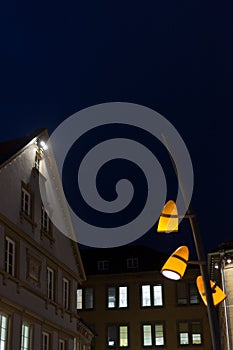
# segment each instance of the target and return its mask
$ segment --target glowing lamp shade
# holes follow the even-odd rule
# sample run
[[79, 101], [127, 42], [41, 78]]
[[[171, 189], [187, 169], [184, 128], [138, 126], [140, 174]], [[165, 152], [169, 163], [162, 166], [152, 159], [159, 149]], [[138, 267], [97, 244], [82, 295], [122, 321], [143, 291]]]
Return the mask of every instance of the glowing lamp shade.
[[158, 225], [157, 232], [177, 232], [178, 230], [178, 213], [176, 205], [174, 201], [170, 200], [164, 205], [159, 221]]
[[[216, 306], [220, 303], [227, 297], [226, 295], [219, 286], [215, 285], [217, 284], [211, 280], [210, 279], [210, 284], [212, 292], [213, 302], [214, 306]], [[204, 283], [202, 277], [203, 276], [198, 276], [196, 280], [197, 287], [201, 297], [205, 305], [207, 306], [207, 301], [205, 292]]]
[[165, 263], [162, 268], [161, 272], [164, 276], [164, 277], [175, 280], [178, 280], [182, 278], [185, 272], [187, 266], [187, 262], [189, 257], [189, 251], [187, 246], [181, 246], [173, 253]]

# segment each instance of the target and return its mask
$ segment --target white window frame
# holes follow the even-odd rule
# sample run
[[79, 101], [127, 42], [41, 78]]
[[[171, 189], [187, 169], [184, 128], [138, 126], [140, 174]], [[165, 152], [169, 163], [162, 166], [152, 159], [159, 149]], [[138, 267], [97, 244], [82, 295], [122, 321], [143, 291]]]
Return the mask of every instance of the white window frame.
[[31, 194], [23, 187], [22, 186], [21, 193], [21, 197], [22, 195], [21, 202], [21, 208], [23, 213], [30, 217], [31, 215], [31, 199], [32, 201]]
[[67, 278], [63, 277], [63, 306], [65, 309], [69, 309], [69, 304], [70, 304], [69, 300], [70, 286], [70, 282]]
[[50, 229], [50, 221], [49, 216], [46, 210], [42, 204], [41, 209], [41, 230], [46, 231], [44, 232], [49, 233]]
[[[15, 258], [16, 246], [15, 241], [14, 241], [10, 238], [7, 235], [5, 238], [5, 271], [10, 274], [10, 275], [14, 277], [15, 275]], [[12, 264], [10, 264], [10, 257], [12, 254]], [[12, 251], [11, 253], [10, 247], [12, 247]]]
[[55, 273], [53, 269], [47, 266], [47, 296], [50, 300], [54, 301], [55, 297]]
[[0, 348], [3, 350], [7, 350], [8, 342], [7, 343], [8, 337], [8, 316], [0, 312]]
[[42, 350], [50, 350], [50, 334], [48, 332], [44, 331], [42, 333]]
[[64, 339], [59, 339], [59, 350], [65, 350], [65, 344], [66, 346], [65, 341]]
[[32, 332], [31, 325], [29, 323], [25, 322], [22, 323], [21, 334], [21, 350], [31, 350], [31, 343], [32, 337], [31, 330]]

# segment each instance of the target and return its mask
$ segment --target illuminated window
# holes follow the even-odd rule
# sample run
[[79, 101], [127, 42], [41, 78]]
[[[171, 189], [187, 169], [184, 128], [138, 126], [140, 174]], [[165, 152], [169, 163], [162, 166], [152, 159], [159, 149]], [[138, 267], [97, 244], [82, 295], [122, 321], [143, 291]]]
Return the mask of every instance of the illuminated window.
[[63, 278], [63, 307], [67, 309], [69, 308], [69, 285], [70, 285], [69, 281], [65, 278]]
[[21, 350], [30, 350], [31, 348], [31, 339], [32, 335], [31, 330], [32, 330], [30, 325], [27, 323], [23, 322], [22, 326], [21, 337]]
[[114, 347], [128, 347], [128, 326], [126, 325], [122, 325], [118, 326], [114, 325], [109, 325], [107, 331], [107, 344], [109, 348]]
[[47, 295], [48, 299], [53, 300], [54, 300], [55, 296], [55, 287], [54, 274], [54, 270], [49, 267], [47, 267]]
[[162, 285], [160, 284], [156, 285], [142, 285], [141, 294], [142, 292], [142, 299], [141, 303], [142, 307], [153, 306], [162, 306], [163, 304], [163, 296]]
[[182, 345], [190, 345], [188, 344], [197, 345], [201, 345], [202, 343], [201, 323], [198, 321], [187, 322], [189, 321], [185, 322], [179, 322], [178, 326], [179, 338], [179, 344]]
[[93, 288], [87, 287], [89, 288], [78, 288], [77, 291], [77, 309], [93, 309], [94, 307], [94, 292]]
[[120, 326], [119, 329], [119, 347], [128, 347], [128, 326]]
[[10, 274], [10, 275], [15, 276], [15, 243], [13, 240], [6, 236], [5, 239], [5, 271]]
[[150, 325], [143, 325], [143, 346], [152, 346], [152, 326]]
[[157, 346], [155, 347], [163, 346], [165, 345], [164, 328], [164, 324], [162, 323], [157, 323], [153, 324], [147, 324], [143, 325], [143, 346], [146, 347]]
[[163, 346], [165, 344], [164, 333], [164, 326], [165, 325], [157, 323], [159, 324], [155, 324], [155, 346]]
[[8, 317], [5, 315], [1, 313], [0, 314], [0, 349], [2, 350], [6, 350], [7, 348], [8, 329]]
[[108, 294], [108, 299], [107, 304], [108, 308], [117, 308], [115, 307], [122, 308], [126, 308], [128, 305], [128, 287], [126, 286], [121, 286], [117, 287], [109, 287], [107, 292]]

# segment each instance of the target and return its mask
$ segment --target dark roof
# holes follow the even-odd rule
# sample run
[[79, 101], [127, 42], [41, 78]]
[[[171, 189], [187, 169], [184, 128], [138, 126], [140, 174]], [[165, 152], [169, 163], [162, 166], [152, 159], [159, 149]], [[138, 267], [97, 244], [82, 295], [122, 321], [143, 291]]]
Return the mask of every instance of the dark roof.
[[[142, 246], [121, 246], [123, 247], [111, 248], [98, 248], [80, 249], [81, 256], [85, 267], [86, 274], [101, 274], [133, 272], [152, 271], [160, 271], [168, 256], [167, 254], [153, 250], [153, 249]], [[131, 258], [138, 258], [138, 266], [134, 268], [127, 268], [127, 259]], [[108, 261], [109, 268], [106, 270], [98, 270], [98, 261], [104, 261], [102, 260]]]
[[223, 250], [229, 250], [233, 249], [233, 239], [225, 241], [218, 245], [218, 247], [210, 252], [210, 254], [212, 253], [216, 253]]
[[21, 150], [34, 138], [38, 136], [46, 130], [47, 129], [41, 128], [42, 129], [37, 129], [32, 133], [29, 135], [19, 138], [7, 141], [1, 142], [0, 143], [0, 165], [4, 163], [16, 154]]

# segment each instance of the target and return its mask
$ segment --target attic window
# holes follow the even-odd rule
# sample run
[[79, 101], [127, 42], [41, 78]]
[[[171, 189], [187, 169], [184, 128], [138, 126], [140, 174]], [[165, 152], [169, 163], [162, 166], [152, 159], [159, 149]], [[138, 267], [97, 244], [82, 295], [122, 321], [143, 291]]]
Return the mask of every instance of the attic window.
[[138, 258], [127, 258], [127, 268], [131, 269], [136, 268], [138, 268]]
[[97, 260], [97, 265], [98, 271], [104, 271], [109, 270], [109, 261], [107, 260], [99, 260], [98, 262]]
[[35, 160], [34, 165], [36, 170], [37, 168], [38, 172], [40, 170], [40, 166], [41, 156], [39, 152], [36, 152], [35, 156]]

